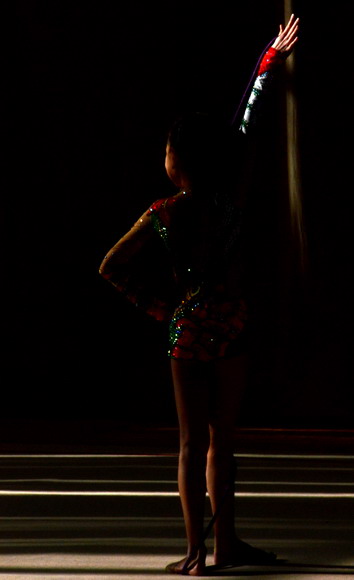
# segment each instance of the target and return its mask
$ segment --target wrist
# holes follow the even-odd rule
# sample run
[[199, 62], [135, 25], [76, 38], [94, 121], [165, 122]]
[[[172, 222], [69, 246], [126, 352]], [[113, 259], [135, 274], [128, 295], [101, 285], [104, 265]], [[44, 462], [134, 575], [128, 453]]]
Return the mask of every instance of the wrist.
[[264, 55], [260, 64], [258, 72], [258, 75], [260, 75], [271, 70], [280, 64], [285, 60], [283, 53], [274, 47], [270, 47]]

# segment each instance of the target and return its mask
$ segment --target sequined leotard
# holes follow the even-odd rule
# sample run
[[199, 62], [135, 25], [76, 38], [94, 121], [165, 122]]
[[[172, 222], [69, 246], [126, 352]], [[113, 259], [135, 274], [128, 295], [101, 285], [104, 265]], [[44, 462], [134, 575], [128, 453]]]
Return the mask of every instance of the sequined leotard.
[[239, 255], [240, 211], [235, 207], [231, 216], [229, 211], [225, 213], [225, 203], [216, 196], [208, 205], [205, 201], [201, 211], [199, 202], [193, 195], [182, 192], [175, 196], [155, 202], [148, 210], [154, 228], [163, 238], [173, 260], [175, 281], [180, 294], [180, 301], [170, 320], [169, 329], [169, 354], [172, 358], [208, 361], [217, 358], [229, 356], [235, 353], [236, 341], [245, 324], [246, 316], [246, 306], [242, 297], [241, 276]]
[[[240, 257], [240, 234], [241, 210], [232, 204], [226, 193], [215, 193], [211, 196], [199, 195], [181, 192], [176, 195], [155, 201], [109, 252], [103, 262], [100, 273], [131, 301], [156, 319], [169, 322], [169, 357], [177, 359], [208, 361], [233, 356], [243, 349], [247, 311], [242, 288], [242, 271]], [[135, 258], [141, 254], [152, 239], [156, 237], [156, 232], [163, 243], [169, 263], [171, 278], [167, 284], [154, 283], [147, 269], [140, 277]], [[243, 133], [247, 131], [254, 116], [260, 94], [268, 83], [272, 67], [279, 62], [279, 53], [273, 49], [269, 49], [262, 61], [244, 113], [240, 128]]]

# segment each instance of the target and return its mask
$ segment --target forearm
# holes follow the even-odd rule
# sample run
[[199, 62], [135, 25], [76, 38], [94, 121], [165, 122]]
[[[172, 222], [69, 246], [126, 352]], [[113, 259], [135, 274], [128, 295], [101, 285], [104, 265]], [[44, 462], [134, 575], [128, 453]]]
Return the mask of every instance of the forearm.
[[275, 71], [286, 59], [291, 53], [298, 39], [299, 18], [295, 18], [293, 13], [284, 29], [282, 25], [280, 25], [279, 33], [265, 53], [259, 65], [256, 78], [245, 109], [243, 118], [240, 124], [240, 128], [243, 133], [246, 133], [248, 129], [255, 119], [257, 110], [260, 102], [264, 101], [264, 94], [271, 82]]
[[265, 95], [272, 83], [275, 71], [284, 60], [284, 58], [280, 52], [272, 47], [270, 47], [263, 57], [258, 69], [256, 78], [251, 91], [245, 110], [240, 126], [240, 129], [243, 133], [247, 133], [249, 129], [255, 122], [260, 109], [260, 105], [264, 99]]

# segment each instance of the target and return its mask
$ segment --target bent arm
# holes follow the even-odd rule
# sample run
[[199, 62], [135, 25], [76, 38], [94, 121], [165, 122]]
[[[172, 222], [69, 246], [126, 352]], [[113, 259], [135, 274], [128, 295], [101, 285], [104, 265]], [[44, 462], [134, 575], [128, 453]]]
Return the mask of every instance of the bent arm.
[[156, 246], [163, 248], [159, 238], [156, 234], [152, 217], [152, 213], [149, 208], [137, 221], [129, 231], [108, 251], [99, 268], [100, 275], [106, 280], [131, 303], [138, 307], [160, 322], [169, 320], [172, 313], [174, 296], [171, 287], [160, 283], [164, 275], [170, 285], [170, 280], [165, 271], [160, 269], [160, 260], [151, 257], [151, 249], [156, 250]]
[[107, 281], [113, 281], [114, 275], [119, 273], [125, 265], [129, 263], [132, 257], [136, 255], [150, 238], [153, 234], [153, 227], [151, 217], [146, 211], [135, 223], [132, 227], [108, 252], [104, 258], [99, 268], [99, 272]]

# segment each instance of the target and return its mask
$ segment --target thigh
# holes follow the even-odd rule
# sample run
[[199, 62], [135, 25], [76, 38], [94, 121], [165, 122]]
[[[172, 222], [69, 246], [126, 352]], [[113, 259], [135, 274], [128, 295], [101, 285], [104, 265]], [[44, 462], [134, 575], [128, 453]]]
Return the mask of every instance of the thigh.
[[209, 439], [209, 410], [211, 386], [212, 385], [211, 378], [210, 367], [208, 363], [198, 361], [180, 360], [171, 359], [171, 366], [175, 397], [178, 418], [180, 430], [181, 440], [186, 442], [190, 442], [207, 447]]
[[212, 433], [217, 434], [221, 437], [230, 437], [240, 413], [243, 395], [245, 390], [247, 380], [248, 368], [248, 354], [242, 354], [229, 359], [221, 359], [215, 362], [214, 369], [214, 384], [211, 395], [210, 416], [210, 424]]

